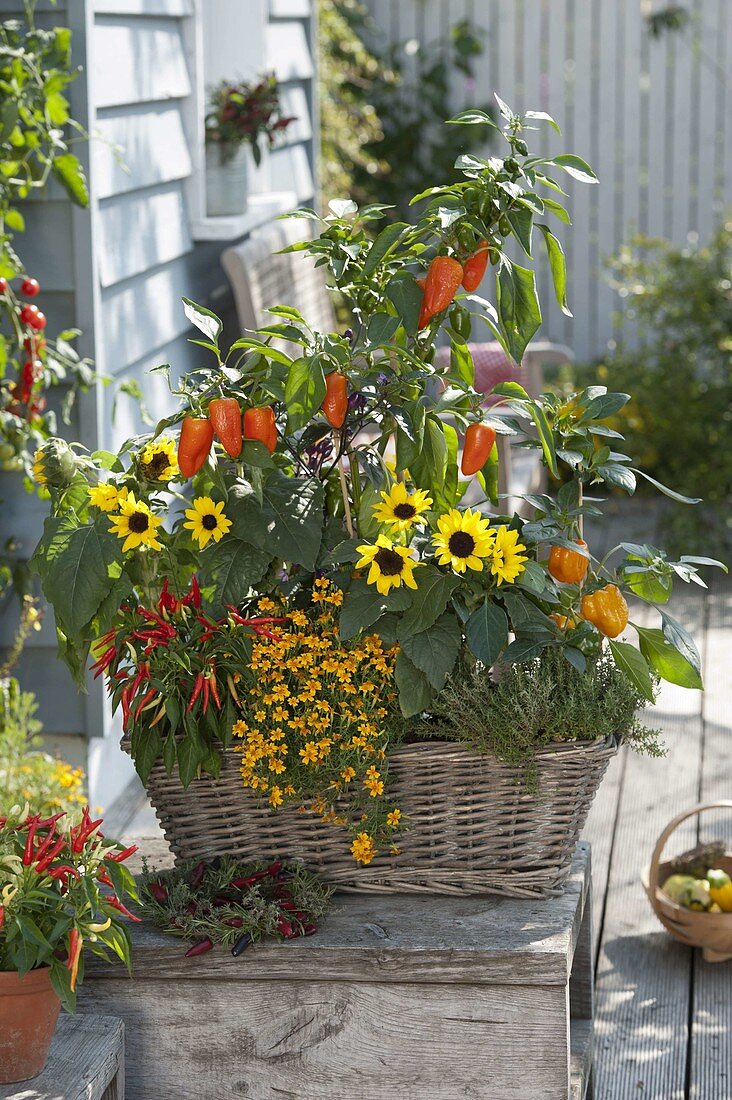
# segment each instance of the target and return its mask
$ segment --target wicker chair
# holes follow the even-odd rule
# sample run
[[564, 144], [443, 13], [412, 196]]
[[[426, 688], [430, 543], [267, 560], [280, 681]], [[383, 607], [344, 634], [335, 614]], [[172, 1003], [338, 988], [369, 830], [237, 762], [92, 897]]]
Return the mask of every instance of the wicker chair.
[[[252, 330], [277, 320], [266, 310], [283, 302], [297, 309], [320, 331], [330, 331], [337, 325], [332, 298], [326, 287], [323, 271], [301, 252], [276, 255], [279, 250], [291, 244], [308, 239], [310, 223], [302, 218], [272, 223], [242, 243], [224, 250], [222, 264], [231, 284], [240, 326]], [[547, 342], [536, 342], [529, 346], [518, 368], [496, 342], [470, 344], [476, 369], [475, 387], [488, 395], [495, 384], [505, 380], [517, 380], [533, 396], [540, 394], [543, 387], [543, 367], [573, 361], [573, 354], [568, 348]], [[499, 436], [499, 492], [507, 497], [510, 508], [521, 507], [519, 498], [522, 493], [541, 491], [544, 484], [544, 470], [536, 454], [531, 451], [511, 454], [507, 436]], [[437, 363], [449, 356], [449, 348], [439, 348], [437, 354]], [[297, 347], [282, 342], [281, 346], [290, 354], [299, 354]], [[486, 396], [486, 406], [496, 400]]]

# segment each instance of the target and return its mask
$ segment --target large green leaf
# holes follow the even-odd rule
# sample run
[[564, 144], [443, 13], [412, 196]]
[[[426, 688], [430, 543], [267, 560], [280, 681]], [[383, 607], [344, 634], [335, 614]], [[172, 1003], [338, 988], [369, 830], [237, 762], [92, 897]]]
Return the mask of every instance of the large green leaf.
[[598, 179], [591, 167], [580, 157], [574, 154], [562, 154], [553, 157], [550, 163], [559, 166], [571, 176], [581, 182], [593, 184], [598, 184]]
[[616, 665], [628, 678], [644, 699], [652, 703], [654, 699], [653, 682], [652, 682], [648, 665], [644, 657], [635, 647], [628, 643], [615, 641], [609, 638], [609, 645]]
[[253, 546], [249, 543], [238, 539], [228, 538], [223, 540], [210, 551], [206, 557], [206, 576], [215, 585], [215, 601], [221, 608], [230, 603], [237, 606], [247, 597], [251, 588], [265, 575], [272, 559], [271, 553]]
[[344, 594], [339, 625], [339, 633], [342, 640], [347, 640], [374, 624], [383, 614], [399, 613], [404, 612], [411, 602], [414, 594], [413, 590], [403, 587], [391, 591], [387, 597], [380, 594], [375, 585], [371, 585], [361, 578], [356, 578]]
[[698, 649], [693, 639], [682, 625], [666, 612], [662, 610], [662, 631], [665, 638], [673, 647], [681, 653], [697, 672], [701, 675], [701, 657]]
[[533, 212], [525, 207], [517, 206], [508, 211], [506, 215], [511, 226], [514, 236], [519, 242], [524, 252], [531, 258], [531, 253], [533, 218]]
[[632, 468], [634, 473], [638, 474], [650, 483], [666, 496], [680, 503], [691, 505], [701, 503], [702, 498], [691, 498], [669, 488], [640, 469]]
[[542, 318], [537, 295], [534, 272], [515, 264], [502, 264], [497, 281], [499, 326], [509, 352], [515, 361], [520, 364], [527, 345], [541, 324]]
[[556, 299], [564, 314], [571, 318], [572, 314], [568, 307], [566, 295], [567, 278], [565, 254], [559, 241], [550, 230], [548, 226], [542, 223], [537, 223], [537, 228], [542, 232], [545, 244], [554, 286]]
[[452, 574], [443, 573], [434, 566], [427, 565], [417, 570], [415, 576], [419, 587], [413, 594], [411, 605], [402, 617], [397, 634], [401, 641], [432, 626], [444, 610], [451, 595], [460, 584], [459, 578]]
[[554, 437], [543, 406], [531, 400], [526, 405], [535, 425], [547, 465], [552, 474], [557, 478], [558, 474]]
[[430, 492], [434, 498], [439, 498], [444, 488], [448, 461], [448, 446], [443, 423], [438, 417], [431, 415], [426, 418], [421, 450], [412, 456], [409, 466], [409, 470], [417, 486]]
[[267, 522], [266, 544], [260, 548], [271, 551], [273, 555], [311, 570], [315, 567], [322, 539], [324, 494], [323, 484], [316, 478], [301, 479], [288, 477], [278, 471], [266, 481], [263, 490], [263, 501]]
[[322, 363], [317, 355], [297, 359], [290, 366], [285, 387], [285, 403], [287, 408], [289, 432], [294, 433], [304, 426], [321, 406], [326, 393], [326, 385]]
[[508, 640], [508, 622], [505, 611], [492, 600], [486, 598], [483, 603], [467, 620], [464, 629], [467, 640], [473, 655], [487, 667], [491, 667], [498, 659]]
[[395, 678], [399, 693], [399, 701], [402, 714], [406, 717], [411, 717], [427, 709], [432, 702], [433, 690], [425, 673], [418, 669], [401, 648], [395, 666]]
[[641, 651], [649, 664], [661, 678], [685, 688], [702, 689], [703, 685], [700, 673], [687, 658], [676, 648], [668, 642], [662, 630], [636, 627]]
[[368, 278], [374, 273], [379, 265], [394, 248], [402, 235], [405, 229], [409, 228], [405, 222], [397, 222], [389, 225], [381, 231], [371, 245], [362, 269], [363, 276]]
[[386, 294], [394, 306], [406, 332], [412, 336], [416, 334], [421, 310], [423, 294], [414, 277], [406, 272], [400, 270], [389, 282], [386, 287]]
[[63, 530], [51, 546], [43, 580], [43, 588], [46, 598], [53, 604], [58, 622], [72, 639], [79, 636], [97, 612], [121, 571], [122, 557], [119, 540], [109, 533], [107, 516], [101, 516], [94, 524]]
[[216, 345], [223, 326], [219, 317], [207, 308], [198, 304], [183, 296], [182, 300], [185, 314], [189, 321]]
[[404, 639], [402, 643], [402, 650], [410, 659], [414, 665], [424, 673], [432, 686], [439, 691], [444, 687], [448, 676], [452, 672], [459, 653], [462, 635], [457, 619], [452, 612], [446, 612], [428, 629]]

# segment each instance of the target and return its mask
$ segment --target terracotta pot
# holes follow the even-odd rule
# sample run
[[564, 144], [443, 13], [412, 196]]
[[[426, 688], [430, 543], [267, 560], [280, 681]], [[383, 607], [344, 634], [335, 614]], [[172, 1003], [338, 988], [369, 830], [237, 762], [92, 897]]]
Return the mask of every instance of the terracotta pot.
[[39, 1074], [44, 1069], [60, 1010], [60, 1000], [51, 985], [49, 967], [28, 972], [22, 979], [16, 972], [0, 972], [0, 1084], [8, 1084], [27, 1080]]

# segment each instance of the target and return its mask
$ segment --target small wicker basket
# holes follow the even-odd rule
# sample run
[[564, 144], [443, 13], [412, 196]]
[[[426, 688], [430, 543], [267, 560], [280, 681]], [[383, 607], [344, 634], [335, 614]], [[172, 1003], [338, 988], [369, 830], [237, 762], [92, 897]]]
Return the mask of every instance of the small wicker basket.
[[[721, 962], [732, 958], [732, 913], [713, 913], [691, 910], [674, 902], [661, 889], [661, 885], [672, 871], [669, 861], [661, 862], [661, 856], [668, 839], [678, 826], [691, 817], [713, 809], [732, 809], [732, 801], [720, 801], [712, 803], [698, 805], [674, 818], [662, 832], [655, 847], [649, 868], [642, 881], [652, 907], [658, 918], [672, 936], [682, 943], [703, 949], [703, 958], [710, 962]], [[727, 853], [715, 862], [718, 867], [732, 876], [732, 853]]]
[[538, 794], [528, 794], [517, 769], [457, 743], [427, 742], [397, 747], [390, 755], [390, 791], [409, 823], [406, 830], [396, 835], [399, 855], [380, 854], [369, 866], [358, 866], [350, 854], [347, 832], [293, 806], [273, 811], [241, 782], [239, 754], [231, 746], [224, 751], [219, 780], [204, 775], [184, 789], [175, 770], [169, 777], [161, 763], [155, 765], [147, 781], [148, 793], [174, 855], [182, 860], [231, 853], [245, 860], [279, 854], [301, 859], [327, 882], [343, 890], [375, 893], [476, 894], [489, 892], [520, 897], [545, 897], [561, 892], [590, 805], [611, 757], [617, 750], [616, 738], [545, 746], [537, 754]]

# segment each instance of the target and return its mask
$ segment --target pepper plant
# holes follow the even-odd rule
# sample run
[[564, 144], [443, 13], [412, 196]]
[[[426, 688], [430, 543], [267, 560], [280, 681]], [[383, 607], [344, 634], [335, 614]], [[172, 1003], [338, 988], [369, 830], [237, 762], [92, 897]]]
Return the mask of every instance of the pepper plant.
[[137, 848], [125, 848], [104, 838], [99, 830], [103, 819], [92, 820], [88, 806], [74, 820], [61, 811], [43, 820], [39, 814], [31, 814], [27, 802], [24, 807], [12, 806], [0, 822], [0, 971], [16, 971], [22, 976], [35, 967], [49, 967], [51, 983], [66, 1009], [74, 1012], [77, 988], [84, 976], [84, 949], [104, 958], [113, 953], [130, 968], [130, 938], [123, 917], [138, 921], [121, 900], [124, 896], [137, 900], [134, 879], [123, 863]]
[[[127, 728], [140, 728], [133, 752], [143, 777], [159, 756], [188, 783], [200, 770], [212, 770], [230, 735], [232, 712], [258, 692], [259, 672], [248, 655], [254, 623], [257, 646], [282, 646], [296, 616], [317, 601], [324, 581], [333, 594], [344, 680], [355, 691], [348, 646], [373, 637], [390, 655], [383, 675], [394, 679], [381, 722], [386, 730], [397, 704], [404, 719], [427, 711], [456, 668], [525, 663], [545, 654], [559, 655], [581, 674], [593, 677], [600, 654], [607, 653], [641, 696], [652, 701], [656, 675], [688, 687], [701, 687], [700, 659], [693, 640], [665, 608], [675, 579], [703, 584], [696, 569], [708, 559], [669, 560], [658, 547], [622, 544], [600, 561], [581, 537], [584, 517], [598, 515], [605, 486], [632, 493], [642, 473], [620, 449], [622, 437], [607, 424], [631, 398], [596, 385], [566, 397], [529, 395], [516, 381], [496, 386], [494, 407], [475, 389], [469, 335], [493, 335], [517, 363], [542, 321], [532, 265], [536, 243], [547, 251], [558, 301], [567, 313], [565, 259], [549, 220], [569, 221], [560, 181], [565, 174], [592, 186], [597, 181], [590, 167], [573, 153], [547, 158], [529, 153], [533, 128], [557, 123], [541, 111], [517, 115], [497, 97], [505, 156], [461, 155], [458, 182], [428, 188], [412, 200], [413, 220], [380, 225], [385, 209], [336, 200], [324, 217], [307, 208], [294, 215], [312, 222], [314, 239], [290, 246], [309, 255], [351, 307], [351, 325], [345, 332], [319, 332], [292, 306], [275, 306], [271, 323], [222, 347], [222, 322], [204, 306], [183, 300], [203, 360], [173, 389], [180, 406], [148, 435], [128, 439], [117, 453], [84, 455], [54, 440], [41, 450], [36, 472], [51, 496], [51, 513], [33, 561], [56, 615], [61, 653], [81, 683], [91, 646], [102, 670], [113, 670], [109, 691], [126, 707]], [[307, 721], [320, 688], [309, 682], [298, 693], [286, 684], [271, 688], [244, 731], [244, 772], [271, 801], [276, 786], [286, 800], [313, 796], [313, 785], [292, 783], [297, 768], [315, 766], [335, 753], [347, 763], [319, 801], [322, 807], [341, 793], [354, 749], [364, 765], [369, 796], [381, 800], [388, 750], [370, 733], [346, 738], [332, 714], [316, 745]], [[529, 495], [529, 519], [509, 511], [498, 493], [497, 432], [538, 453], [557, 492]], [[194, 573], [205, 635], [191, 635], [185, 658], [169, 630], [179, 605], [166, 607], [162, 594], [184, 602]], [[236, 686], [203, 709], [199, 677], [209, 644]], [[631, 622], [628, 602], [658, 608], [658, 627]], [[475, 109], [450, 120], [463, 125], [495, 126], [488, 114]], [[366, 863], [373, 856], [371, 833], [355, 839], [355, 857]], [[435, 342], [441, 332], [450, 344], [449, 364], [435, 365]], [[272, 779], [246, 768], [249, 750]], [[655, 482], [657, 489], [688, 505], [695, 502]], [[168, 679], [151, 671], [154, 663], [170, 662]], [[275, 747], [256, 755], [263, 736]], [[489, 274], [493, 292], [477, 293]], [[256, 621], [268, 613], [289, 623]]]

